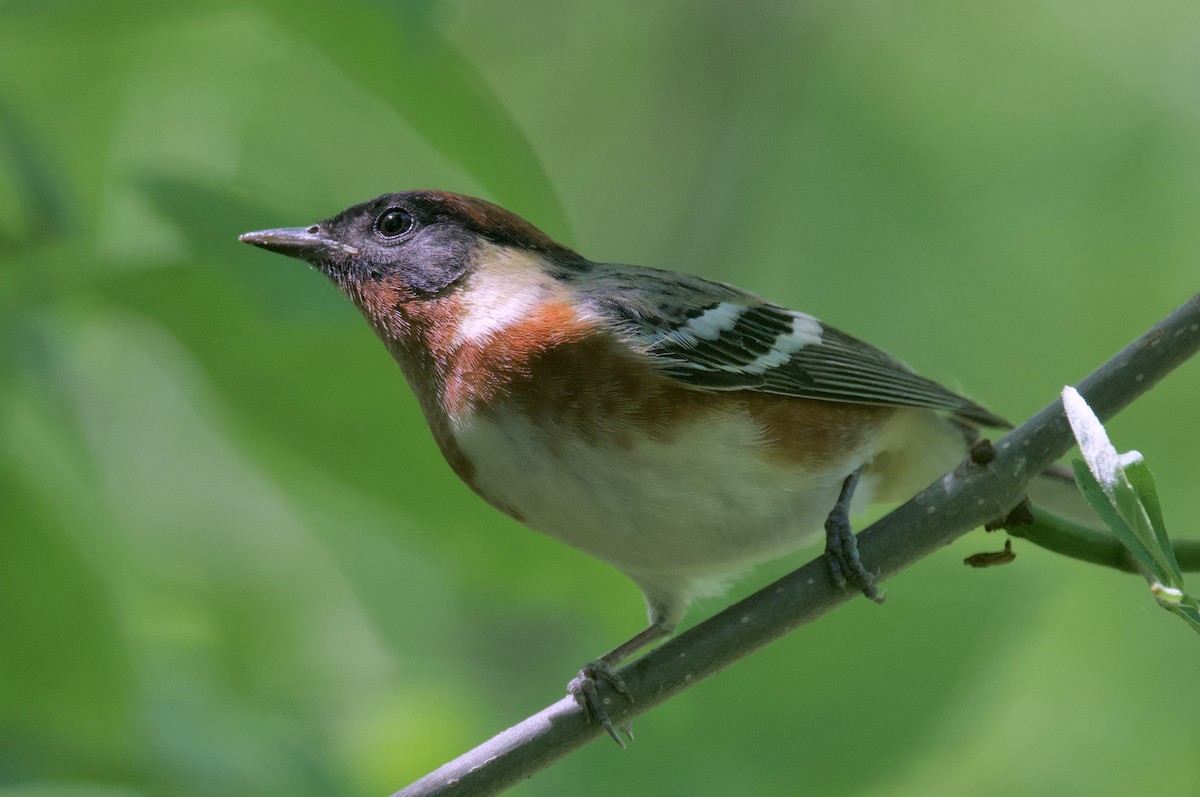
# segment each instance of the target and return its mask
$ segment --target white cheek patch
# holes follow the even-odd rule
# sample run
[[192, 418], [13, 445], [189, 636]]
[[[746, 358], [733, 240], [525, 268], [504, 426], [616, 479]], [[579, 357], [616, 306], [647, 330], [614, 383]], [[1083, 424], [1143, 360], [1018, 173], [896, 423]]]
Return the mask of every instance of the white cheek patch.
[[530, 290], [506, 294], [488, 293], [481, 294], [488, 297], [487, 301], [472, 301], [473, 297], [469, 294], [465, 297], [471, 309], [464, 315], [458, 329], [459, 342], [478, 342], [492, 337], [504, 329], [526, 318], [541, 301], [542, 292]]
[[491, 338], [505, 329], [528, 318], [550, 293], [549, 279], [536, 261], [537, 255], [488, 244], [480, 247], [476, 260], [487, 264], [471, 275], [463, 293], [463, 299], [467, 306], [457, 330], [458, 343], [480, 342]]

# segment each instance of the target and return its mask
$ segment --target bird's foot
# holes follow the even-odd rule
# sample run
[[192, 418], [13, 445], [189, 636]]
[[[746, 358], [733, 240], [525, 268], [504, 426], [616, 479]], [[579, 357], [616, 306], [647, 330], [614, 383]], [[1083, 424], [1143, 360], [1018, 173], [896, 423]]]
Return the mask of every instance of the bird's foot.
[[877, 603], [883, 603], [886, 593], [881, 593], [876, 585], [878, 574], [867, 570], [861, 560], [856, 540], [848, 520], [839, 521], [832, 516], [826, 524], [827, 539], [825, 552], [833, 580], [839, 587], [844, 589], [849, 585], [861, 590], [865, 596]]
[[883, 603], [885, 596], [875, 585], [878, 575], [867, 570], [861, 560], [857, 544], [849, 518], [850, 503], [861, 473], [860, 468], [845, 479], [838, 499], [825, 524], [826, 538], [826, 554], [833, 581], [843, 590], [849, 582], [862, 591], [865, 596], [877, 603]]
[[629, 702], [633, 702], [633, 698], [623, 680], [604, 660], [600, 659], [585, 665], [568, 685], [568, 691], [585, 710], [589, 718], [599, 723], [614, 740], [623, 748], [627, 745], [618, 731], [623, 731], [632, 741], [633, 735], [628, 722], [615, 727], [605, 707], [606, 700], [602, 700], [597, 689], [597, 681], [604, 681], [617, 693], [625, 697]]

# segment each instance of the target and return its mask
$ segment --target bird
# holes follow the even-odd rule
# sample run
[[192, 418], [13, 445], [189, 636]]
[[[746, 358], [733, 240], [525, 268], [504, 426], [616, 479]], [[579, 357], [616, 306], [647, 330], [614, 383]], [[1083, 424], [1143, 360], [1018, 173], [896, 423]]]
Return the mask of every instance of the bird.
[[916, 372], [881, 350], [816, 319], [728, 284], [667, 270], [589, 260], [516, 214], [485, 200], [445, 191], [413, 190], [380, 195], [310, 226], [253, 231], [239, 236], [244, 243], [307, 261], [356, 305], [402, 369], [448, 466], [476, 493], [504, 515], [619, 568], [642, 590], [650, 618], [646, 629], [581, 668], [568, 690], [618, 743], [624, 744], [597, 695], [597, 682], [605, 681], [632, 700], [615, 668], [639, 650], [672, 634], [691, 600], [720, 593], [751, 566], [795, 551], [825, 531], [825, 552], [833, 582], [881, 602], [875, 576], [860, 558], [849, 517], [871, 503], [905, 500], [959, 463], [985, 427], [1010, 427], [1003, 418]]

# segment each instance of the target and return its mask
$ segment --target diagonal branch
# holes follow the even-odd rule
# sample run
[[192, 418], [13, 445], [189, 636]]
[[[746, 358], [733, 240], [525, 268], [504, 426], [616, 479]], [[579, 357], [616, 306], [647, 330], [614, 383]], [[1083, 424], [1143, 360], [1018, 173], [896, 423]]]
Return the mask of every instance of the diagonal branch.
[[[1026, 482], [1064, 454], [1074, 443], [1059, 398], [995, 444], [996, 458], [986, 466], [967, 462], [859, 534], [861, 556], [885, 579], [989, 520], [1005, 515], [1022, 497]], [[724, 669], [737, 660], [857, 596], [833, 586], [825, 560], [820, 557], [633, 662], [620, 673], [635, 701], [631, 703], [603, 685], [601, 694], [614, 723], [621, 724]], [[401, 790], [394, 797], [494, 794], [526, 778], [604, 733], [569, 696], [564, 698]], [[1102, 420], [1108, 420], [1200, 349], [1200, 297], [1199, 293], [1078, 384], [1079, 391]]]

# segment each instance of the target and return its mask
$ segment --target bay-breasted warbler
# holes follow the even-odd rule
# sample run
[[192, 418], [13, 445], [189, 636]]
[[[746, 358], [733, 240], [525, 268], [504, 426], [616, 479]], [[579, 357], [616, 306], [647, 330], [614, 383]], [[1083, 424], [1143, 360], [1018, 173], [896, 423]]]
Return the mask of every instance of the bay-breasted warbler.
[[611, 668], [641, 647], [671, 633], [691, 599], [714, 593], [748, 566], [795, 550], [824, 525], [833, 578], [879, 598], [872, 576], [859, 559], [847, 514], [869, 502], [903, 500], [962, 460], [979, 426], [1007, 426], [1000, 417], [911, 370], [882, 351], [821, 322], [729, 285], [671, 271], [590, 261], [511, 212], [479, 199], [434, 190], [381, 195], [308, 227], [248, 232], [241, 241], [306, 260], [328, 276], [357, 305], [402, 368], [417, 396], [433, 435], [453, 471], [492, 506], [526, 525], [615, 565], [641, 587], [649, 608], [650, 627], [583, 669], [571, 688], [617, 738], [595, 693], [596, 676], [622, 687]]

